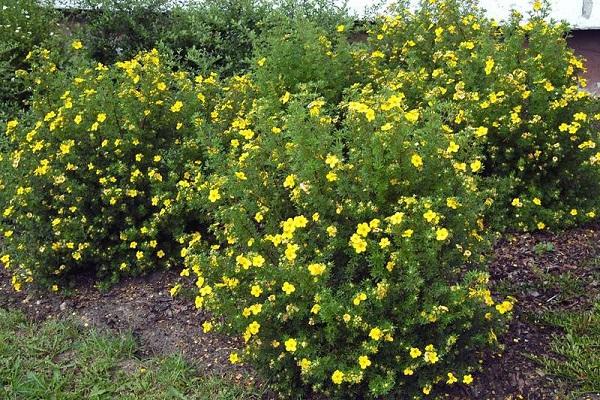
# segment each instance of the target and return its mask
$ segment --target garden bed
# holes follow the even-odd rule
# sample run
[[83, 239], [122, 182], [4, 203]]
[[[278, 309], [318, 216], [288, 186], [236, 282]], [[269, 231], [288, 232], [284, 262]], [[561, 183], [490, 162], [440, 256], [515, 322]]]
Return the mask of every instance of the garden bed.
[[[470, 387], [463, 386], [448, 394], [446, 398], [459, 399], [504, 399], [508, 398], [549, 399], [563, 398], [576, 389], [574, 382], [561, 380], [544, 369], [542, 364], [533, 358], [558, 357], [549, 349], [553, 335], [561, 334], [560, 330], [542, 321], [545, 312], [567, 311], [575, 313], [588, 309], [600, 299], [600, 225], [591, 225], [557, 234], [545, 233], [510, 235], [496, 246], [495, 253], [490, 269], [493, 285], [500, 294], [516, 296], [518, 302], [514, 319], [507, 334], [499, 338], [506, 350], [500, 354], [488, 354], [483, 357], [483, 370]], [[143, 357], [180, 353], [195, 365], [203, 375], [227, 377], [244, 386], [260, 385], [253, 371], [242, 365], [232, 365], [228, 360], [229, 353], [241, 343], [235, 339], [214, 332], [203, 333], [201, 325], [208, 317], [204, 311], [198, 310], [183, 296], [171, 297], [169, 289], [178, 278], [176, 271], [159, 271], [140, 277], [124, 279], [106, 292], [99, 291], [95, 286], [93, 276], [80, 279], [74, 287], [68, 290], [69, 295], [51, 294], [28, 287], [23, 292], [16, 292], [11, 288], [9, 276], [4, 269], [0, 269], [0, 308], [22, 310], [32, 321], [73, 318], [84, 326], [121, 333], [132, 332], [139, 343], [138, 356]]]

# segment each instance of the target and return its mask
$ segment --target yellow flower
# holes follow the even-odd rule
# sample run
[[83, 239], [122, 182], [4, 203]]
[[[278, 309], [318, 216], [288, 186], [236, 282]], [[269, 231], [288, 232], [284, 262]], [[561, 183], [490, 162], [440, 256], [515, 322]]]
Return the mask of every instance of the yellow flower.
[[292, 188], [295, 186], [296, 182], [296, 175], [292, 174], [291, 174], [287, 176], [283, 184], [284, 188]]
[[391, 243], [389, 239], [387, 238], [382, 238], [379, 243], [380, 248], [383, 248], [381, 249], [388, 247]]
[[457, 382], [458, 382], [458, 378], [451, 372], [447, 373], [448, 379], [446, 383], [449, 385], [451, 385]]
[[478, 172], [481, 169], [482, 165], [481, 161], [480, 160], [476, 160], [472, 162], [471, 162], [470, 166], [472, 171], [474, 172]]
[[416, 108], [405, 113], [404, 115], [408, 122], [415, 123], [419, 118], [419, 112]]
[[234, 352], [235, 353], [231, 353], [229, 357], [229, 360], [231, 364], [236, 364], [240, 361], [238, 353]]
[[170, 111], [174, 113], [180, 112], [183, 107], [183, 102], [182, 102], [178, 100], [171, 106]]
[[442, 241], [446, 240], [449, 234], [448, 230], [445, 228], [441, 228], [436, 230], [436, 240], [441, 241]]
[[207, 333], [211, 331], [213, 327], [213, 324], [211, 322], [207, 321], [205, 321], [202, 325], [204, 334], [205, 333]]
[[446, 151], [449, 153], [455, 153], [459, 151], [460, 146], [453, 141], [451, 141]]
[[400, 224], [402, 222], [404, 215], [403, 213], [397, 212], [396, 213], [389, 217], [388, 219], [391, 224], [394, 225]]
[[417, 358], [423, 353], [419, 350], [421, 349], [415, 348], [414, 347], [410, 349], [410, 354], [411, 358]]
[[250, 292], [252, 296], [257, 297], [259, 297], [262, 293], [263, 292], [260, 286], [256, 285], [253, 285]]
[[424, 360], [429, 363], [431, 364], [435, 364], [439, 359], [437, 352], [433, 351], [426, 351], [424, 356]]
[[82, 41], [76, 40], [74, 41], [73, 41], [71, 45], [73, 49], [78, 50], [82, 49], [83, 47]]
[[366, 237], [371, 230], [370, 225], [366, 223], [362, 223], [358, 225], [356, 233], [361, 236]]
[[538, 206], [541, 206], [541, 201], [540, 199], [536, 197], [536, 198], [533, 199], [533, 203]]
[[542, 2], [538, 0], [536, 0], [533, 4], [533, 9], [534, 11], [538, 11], [541, 10], [542, 6]]
[[257, 61], [258, 66], [263, 67], [265, 64], [267, 60], [265, 57], [262, 58]]
[[360, 356], [358, 359], [359, 364], [361, 369], [365, 369], [370, 366], [371, 366], [372, 363], [368, 357], [369, 356]]
[[326, 174], [326, 178], [329, 182], [333, 182], [337, 180], [337, 174], [335, 172], [331, 171]]
[[372, 328], [369, 333], [369, 337], [376, 341], [380, 340], [383, 335], [383, 333], [380, 329], [376, 327], [377, 328]]
[[495, 64], [494, 60], [490, 57], [488, 57], [485, 64], [485, 74], [488, 75], [491, 73], [493, 68]]
[[363, 300], [364, 302], [367, 298], [366, 294], [361, 292], [362, 293], [357, 294], [353, 300], [353, 304], [355, 305], [359, 305]]
[[209, 201], [214, 203], [215, 202], [221, 198], [220, 194], [218, 189], [211, 189], [208, 197]]
[[406, 368], [403, 370], [403, 374], [407, 376], [410, 376], [414, 374], [414, 371], [410, 368]]
[[546, 226], [545, 223], [540, 221], [540, 222], [537, 223], [537, 227], [539, 230], [543, 230]]
[[479, 126], [479, 127], [475, 129], [475, 136], [479, 138], [480, 137], [486, 136], [488, 133], [488, 128], [483, 126]]
[[427, 395], [431, 392], [432, 388], [432, 386], [428, 384], [429, 385], [427, 385], [422, 388], [422, 392], [426, 395]]
[[296, 290], [294, 285], [286, 281], [282, 286], [282, 291], [289, 295], [291, 294]]
[[513, 308], [513, 304], [510, 302], [505, 300], [501, 303], [495, 306], [496, 310], [501, 314], [505, 314], [507, 312], [511, 311]]
[[579, 215], [578, 214], [578, 213], [577, 209], [571, 209], [570, 211], [570, 215], [573, 216]]
[[421, 168], [423, 165], [423, 161], [420, 155], [416, 154], [413, 154], [411, 157], [411, 163], [414, 167], [419, 168]]
[[296, 253], [299, 248], [299, 245], [295, 244], [289, 244], [288, 242], [285, 252], [285, 256], [288, 261], [292, 262], [296, 259], [297, 255]]
[[286, 351], [293, 353], [294, 352], [297, 350], [297, 341], [293, 338], [287, 339], [284, 343]]
[[338, 370], [334, 371], [331, 377], [331, 379], [334, 384], [340, 385], [343, 381], [344, 377], [344, 373], [341, 371]]
[[519, 198], [514, 198], [511, 203], [512, 206], [517, 207], [522, 207], [523, 204], [521, 202]]
[[463, 383], [468, 385], [472, 383], [474, 379], [473, 378], [471, 374], [467, 374], [469, 375], [464, 375], [463, 379]]
[[253, 335], [259, 334], [258, 333], [260, 328], [260, 324], [256, 321], [253, 321], [248, 327], [248, 332]]
[[354, 249], [357, 254], [359, 254], [365, 251], [366, 251], [367, 246], [367, 242], [359, 235], [355, 233], [351, 236], [350, 240], [350, 244]]
[[313, 263], [308, 266], [309, 271], [312, 276], [317, 276], [323, 274], [326, 269], [326, 268], [325, 264], [319, 263]]
[[333, 237], [335, 237], [337, 233], [337, 228], [335, 226], [331, 225], [326, 228], [328, 236]]
[[341, 33], [345, 31], [345, 25], [341, 24], [339, 25], [338, 25], [336, 29], [337, 31], [337, 32]]
[[456, 198], [447, 198], [446, 201], [446, 203], [449, 208], [456, 209], [460, 206], [460, 204], [457, 200]]
[[104, 122], [106, 120], [107, 116], [105, 113], [101, 113], [97, 115], [97, 121], [100, 123]]

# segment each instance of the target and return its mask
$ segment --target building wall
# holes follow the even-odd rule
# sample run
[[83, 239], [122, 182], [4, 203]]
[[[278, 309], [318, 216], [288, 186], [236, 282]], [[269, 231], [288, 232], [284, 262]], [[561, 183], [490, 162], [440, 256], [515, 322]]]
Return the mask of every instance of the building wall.
[[574, 49], [575, 53], [585, 58], [586, 62], [587, 71], [585, 75], [588, 81], [588, 90], [600, 96], [600, 29], [597, 30], [576, 30], [571, 33], [571, 37], [568, 40], [570, 46]]

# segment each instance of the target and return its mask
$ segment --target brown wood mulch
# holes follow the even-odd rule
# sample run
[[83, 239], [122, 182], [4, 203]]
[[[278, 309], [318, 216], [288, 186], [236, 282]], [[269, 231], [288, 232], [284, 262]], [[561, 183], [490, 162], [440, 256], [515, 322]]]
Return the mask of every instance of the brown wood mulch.
[[[543, 311], [581, 309], [600, 297], [600, 225], [592, 225], [555, 234], [547, 233], [523, 234], [508, 236], [496, 245], [490, 269], [493, 285], [505, 294], [512, 294], [518, 301], [508, 333], [499, 338], [505, 350], [500, 354], [489, 354], [482, 358], [482, 372], [476, 375], [476, 382], [467, 388], [463, 386], [441, 397], [452, 399], [505, 399], [552, 400], [565, 398], [570, 388], [542, 370], [528, 355], [550, 354], [549, 343], [556, 331], [537, 322], [535, 317]], [[169, 288], [179, 278], [175, 271], [154, 272], [145, 276], [125, 279], [106, 292], [98, 291], [92, 278], [83, 279], [68, 297], [28, 288], [18, 293], [12, 290], [7, 271], [0, 267], [0, 308], [21, 310], [32, 320], [39, 321], [51, 318], [74, 318], [86, 326], [118, 332], [132, 332], [140, 344], [140, 357], [179, 353], [196, 364], [201, 373], [227, 377], [244, 385], [256, 385], [258, 380], [252, 370], [243, 366], [232, 366], [228, 361], [229, 353], [239, 346], [239, 341], [213, 332], [203, 334], [201, 325], [208, 317], [205, 312], [195, 309], [193, 302], [183, 296], [170, 297]], [[573, 293], [566, 293], [552, 278], [566, 275], [574, 277], [583, 287]]]

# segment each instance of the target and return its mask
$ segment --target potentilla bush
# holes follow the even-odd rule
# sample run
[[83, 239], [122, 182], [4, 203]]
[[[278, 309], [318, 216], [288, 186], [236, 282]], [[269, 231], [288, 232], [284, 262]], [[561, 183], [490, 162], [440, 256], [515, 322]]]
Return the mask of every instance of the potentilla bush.
[[174, 239], [190, 226], [200, 222], [201, 218], [178, 218], [169, 210], [175, 201], [177, 183], [185, 177], [185, 163], [201, 162], [201, 152], [191, 134], [208, 116], [212, 94], [218, 87], [215, 76], [193, 77], [181, 72], [171, 72], [155, 50], [109, 67], [90, 63], [81, 55], [84, 45], [77, 40], [72, 43], [71, 66], [61, 66], [55, 62], [53, 53], [47, 50], [35, 51], [32, 58], [35, 68], [28, 78], [35, 88], [31, 112], [21, 120], [10, 120], [5, 127], [14, 150], [1, 156], [0, 179], [3, 195], [0, 229], [2, 233], [2, 263], [14, 273], [14, 287], [19, 289], [24, 282], [50, 283], [67, 274], [94, 272], [106, 279], [172, 265], [173, 257], [179, 255], [179, 243]]
[[205, 332], [219, 324], [225, 331], [243, 336], [244, 349], [230, 354], [231, 363], [251, 362], [264, 372], [284, 395], [295, 397], [314, 391], [333, 398], [417, 397], [433, 393], [434, 387], [472, 383], [475, 351], [494, 341], [513, 302], [493, 299], [487, 286], [488, 276], [478, 268], [488, 244], [482, 218], [485, 200], [476, 186], [481, 163], [476, 151], [457, 153], [458, 148], [469, 144], [469, 131], [450, 133], [438, 110], [409, 107], [399, 86], [383, 85], [376, 90], [369, 84], [351, 86], [340, 103], [332, 103], [310, 90], [259, 98], [238, 108], [228, 130], [213, 136], [200, 129], [201, 142], [210, 150], [207, 162], [213, 173], [181, 186], [179, 197], [194, 204], [214, 221], [208, 233], [192, 234], [183, 253], [187, 264], [182, 276], [192, 275], [198, 290], [195, 306], [210, 309], [217, 318], [203, 325]]
[[368, 49], [362, 52], [364, 73], [372, 76], [374, 82], [392, 79], [401, 87], [408, 103], [413, 107], [438, 105], [445, 107], [445, 122], [453, 132], [464, 131], [471, 132], [471, 143], [481, 146], [485, 188], [494, 189], [489, 201], [494, 201], [487, 218], [495, 228], [524, 230], [552, 228], [560, 228], [594, 218], [597, 214], [600, 185], [598, 170], [598, 129], [594, 125], [600, 118], [594, 101], [585, 90], [585, 81], [580, 77], [585, 68], [583, 60], [575, 56], [565, 40], [569, 29], [565, 24], [547, 21], [548, 6], [536, 1], [527, 20], [515, 12], [507, 22], [498, 23], [485, 17], [475, 2], [450, 1], [429, 1], [413, 12], [403, 8], [404, 4], [397, 6], [395, 14], [381, 19], [371, 29]]

